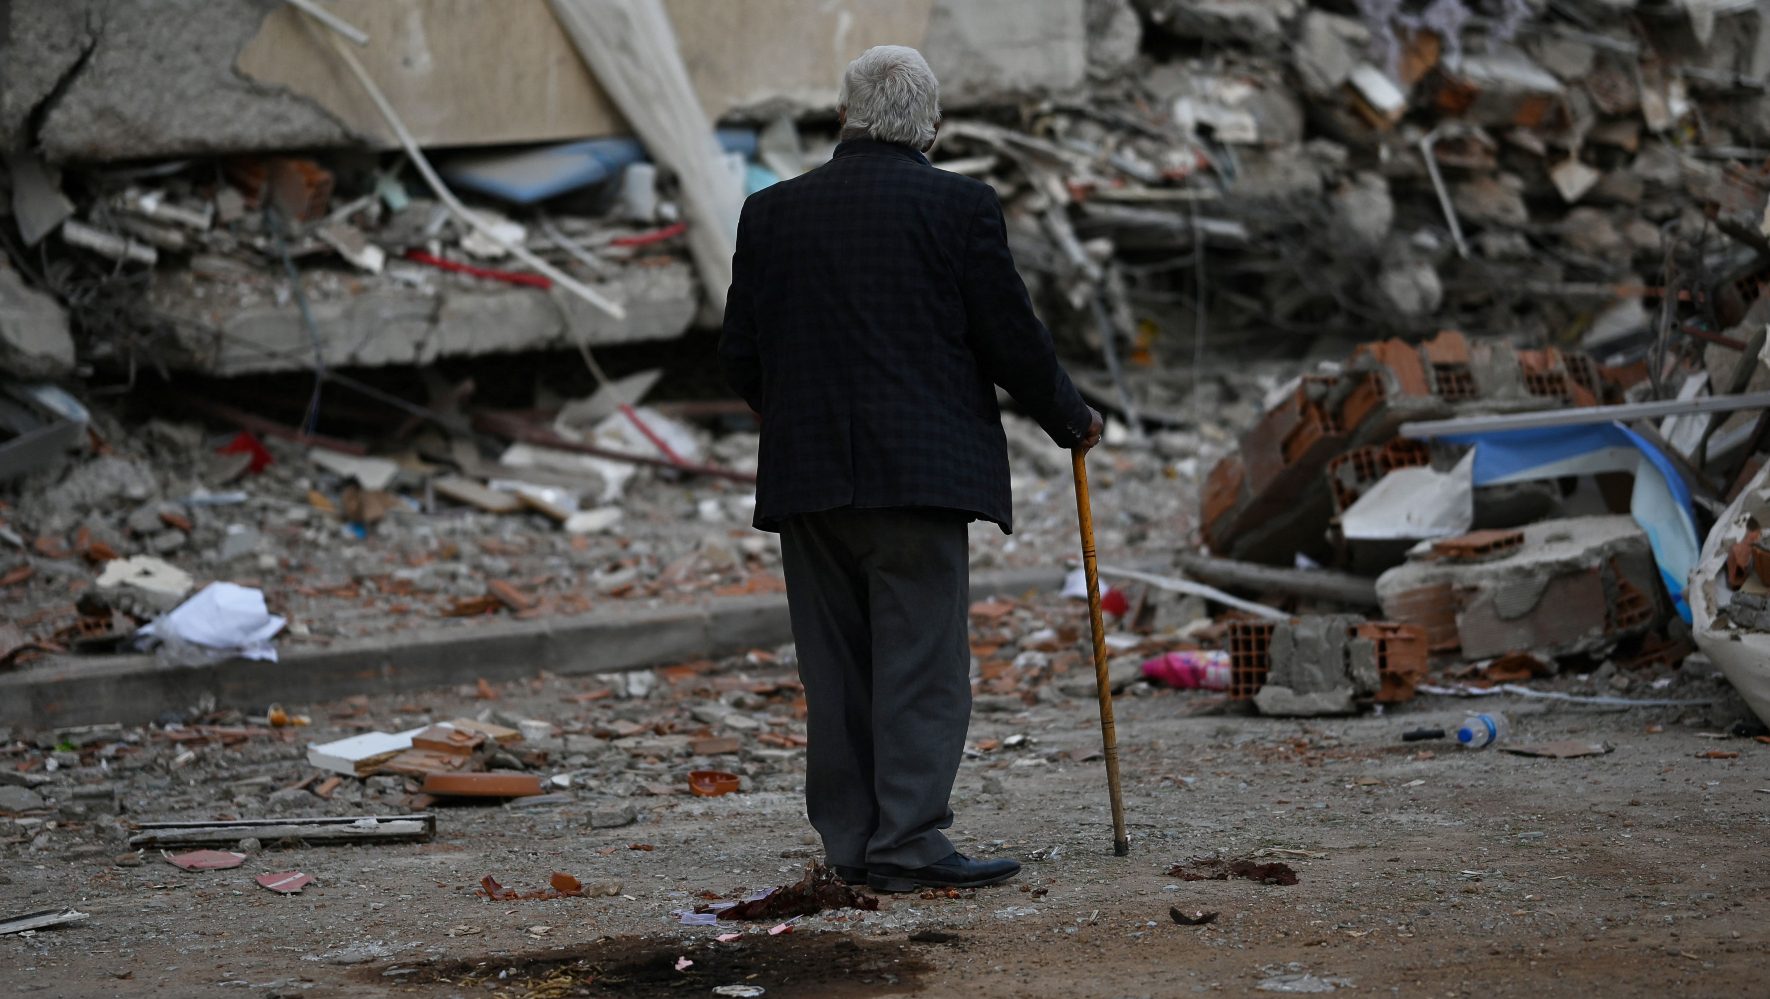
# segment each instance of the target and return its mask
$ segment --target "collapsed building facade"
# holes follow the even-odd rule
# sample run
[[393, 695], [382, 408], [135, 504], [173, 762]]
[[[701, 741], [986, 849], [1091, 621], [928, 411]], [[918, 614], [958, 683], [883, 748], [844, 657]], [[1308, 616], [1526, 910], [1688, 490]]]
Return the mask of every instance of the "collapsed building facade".
[[[418, 456], [385, 476], [325, 457], [325, 478], [286, 484], [326, 495], [326, 516], [373, 527], [400, 494], [419, 507], [535, 516], [578, 533], [612, 531], [632, 460], [743, 485], [753, 440], [674, 433], [660, 414], [624, 415], [643, 387], [605, 398], [478, 406], [470, 383], [432, 384], [429, 401], [389, 395], [372, 374], [500, 355], [562, 359], [611, 387], [593, 352], [704, 334], [718, 322], [737, 199], [820, 164], [834, 146], [833, 85], [846, 59], [873, 43], [917, 44], [941, 79], [946, 117], [935, 165], [987, 179], [1002, 196], [1016, 259], [1091, 402], [1114, 417], [1116, 443], [1137, 454], [1176, 458], [1164, 435], [1228, 441], [1233, 452], [1173, 477], [1198, 516], [1170, 547], [1268, 567], [1313, 563], [1373, 579], [1380, 621], [1238, 622], [1223, 643], [1240, 665], [1235, 696], [1252, 701], [1273, 669], [1271, 711], [1400, 699], [1434, 656], [1486, 661], [1513, 653], [1668, 663], [1688, 651], [1684, 587], [1707, 522], [1762, 462], [1764, 419], [1748, 407], [1625, 421], [1644, 444], [1626, 457], [1495, 473], [1468, 434], [1413, 432], [1438, 423], [1761, 393], [1766, 316], [1770, 34], [1754, 9], [1703, 4], [1110, 0], [662, 3], [668, 45], [652, 21], [595, 20], [568, 2], [460, 6], [427, 0], [332, 5], [369, 43], [358, 46], [280, 4], [17, 2], [9, 6], [0, 65], [0, 145], [7, 149], [0, 355], [11, 383], [0, 472], [58, 503], [20, 502], [6, 526], [25, 562], [172, 557], [199, 535], [206, 551], [270, 555], [205, 524], [200, 501], [162, 510], [138, 474], [68, 474], [66, 451], [107, 459], [51, 382], [88, 403], [120, 391], [206, 425], [344, 452]], [[1676, 552], [1630, 494], [1629, 477], [1660, 483], [1685, 509], [1689, 537]], [[200, 461], [198, 495], [233, 487], [259, 459], [245, 443], [224, 462]], [[257, 376], [311, 376], [316, 390], [255, 394]], [[702, 518], [743, 520], [741, 501], [702, 497]], [[219, 405], [181, 380], [250, 385]], [[762, 555], [719, 554], [737, 587]], [[1296, 377], [1250, 381], [1251, 361], [1279, 362]], [[80, 626], [43, 610], [49, 646]], [[1346, 669], [1325, 679], [1297, 669], [1318, 659]], [[722, 399], [699, 411], [743, 417]], [[637, 70], [609, 46], [643, 53]]]

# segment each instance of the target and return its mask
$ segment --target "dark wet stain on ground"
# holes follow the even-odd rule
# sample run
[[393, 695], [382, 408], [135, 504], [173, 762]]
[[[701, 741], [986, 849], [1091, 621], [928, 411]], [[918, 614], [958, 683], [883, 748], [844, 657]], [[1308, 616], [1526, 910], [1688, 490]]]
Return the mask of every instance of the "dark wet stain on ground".
[[[394, 981], [408, 986], [450, 985], [488, 994], [545, 999], [614, 995], [637, 999], [713, 995], [720, 986], [760, 986], [768, 999], [816, 999], [832, 995], [863, 997], [920, 992], [922, 978], [930, 969], [927, 944], [890, 940], [857, 940], [845, 934], [800, 932], [778, 936], [746, 935], [742, 940], [723, 944], [707, 939], [688, 941], [636, 937], [614, 938], [566, 949], [415, 964], [404, 963], [364, 970], [366, 977], [384, 986]], [[694, 963], [677, 971], [681, 957]]]

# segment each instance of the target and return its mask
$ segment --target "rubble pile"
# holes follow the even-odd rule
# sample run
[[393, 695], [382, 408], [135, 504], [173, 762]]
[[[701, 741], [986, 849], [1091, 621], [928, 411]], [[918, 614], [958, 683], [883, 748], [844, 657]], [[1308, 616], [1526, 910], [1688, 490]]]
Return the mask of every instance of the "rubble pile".
[[[262, 372], [432, 363], [435, 359], [679, 336], [692, 322], [697, 296], [673, 200], [634, 190], [627, 201], [579, 200], [513, 221], [510, 205], [483, 196], [474, 214], [497, 238], [466, 224], [435, 198], [409, 193], [397, 163], [383, 170], [354, 156], [233, 158], [175, 162], [156, 170], [85, 168], [60, 173], [22, 153], [12, 158], [13, 197], [22, 246], [14, 245], [13, 262], [35, 291], [9, 270], [3, 279], [42, 316], [4, 338], [24, 377], [64, 377], [75, 372], [75, 342], [81, 363], [109, 370], [144, 367], [232, 376]], [[508, 243], [524, 247], [625, 306], [623, 318], [595, 308], [514, 260]], [[31, 226], [28, 213], [47, 204], [52, 225]], [[43, 291], [67, 305], [66, 316]]]
[[[1048, 117], [1050, 134], [1070, 155], [1094, 142], [1118, 168], [1071, 180], [1081, 238], [1109, 235], [1123, 256], [1129, 230], [1145, 249], [1206, 253], [1211, 329], [1424, 336], [1444, 328], [1538, 343], [1608, 343], [1649, 328], [1663, 295], [1690, 292], [1697, 275], [1759, 276], [1765, 182], [1751, 153], [1770, 138], [1762, 111], [1763, 29], [1743, 6], [1720, 18], [1707, 8], [1614, 6], [1456, 3], [1343, 5], [1275, 0], [1221, 6], [1137, 0], [1148, 19], [1145, 53], [1126, 75], [1124, 104], [1096, 100], [1088, 112], [1058, 108]], [[1102, 121], [1102, 106], [1180, 130], [1186, 141], [1177, 147]], [[1192, 294], [1188, 264], [1172, 260], [1143, 287]], [[1713, 333], [1737, 321], [1737, 300], [1704, 317]]]

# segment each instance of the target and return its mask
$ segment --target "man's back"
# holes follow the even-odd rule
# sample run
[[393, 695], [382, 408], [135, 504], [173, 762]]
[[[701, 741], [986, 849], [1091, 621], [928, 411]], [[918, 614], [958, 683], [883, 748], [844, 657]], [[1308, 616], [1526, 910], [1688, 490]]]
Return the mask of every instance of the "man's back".
[[1020, 870], [1012, 858], [968, 859], [941, 831], [953, 823], [949, 797], [963, 750], [970, 707], [968, 519], [979, 516], [1010, 526], [1007, 454], [991, 381], [1004, 385], [1066, 447], [1092, 447], [1100, 425], [1056, 362], [1049, 334], [1035, 318], [1007, 248], [999, 204], [988, 186], [933, 169], [917, 149], [929, 149], [938, 132], [938, 83], [918, 52], [878, 45], [850, 63], [837, 98], [844, 138], [830, 164], [752, 196], [742, 213], [720, 352], [729, 382], [763, 416], [756, 526], [781, 532], [782, 565], [807, 708], [806, 808], [838, 878], [890, 892], [1000, 884]]
[[844, 141], [829, 164], [754, 195], [744, 206], [722, 353], [733, 382], [764, 417], [757, 524], [767, 528], [794, 514], [840, 508], [933, 507], [957, 510], [1011, 526], [1006, 447], [993, 385], [1002, 383], [1064, 444], [1081, 439], [1089, 414], [1056, 364], [1048, 332], [1037, 322], [1007, 251], [999, 204], [988, 185], [934, 168], [909, 147], [869, 140]]

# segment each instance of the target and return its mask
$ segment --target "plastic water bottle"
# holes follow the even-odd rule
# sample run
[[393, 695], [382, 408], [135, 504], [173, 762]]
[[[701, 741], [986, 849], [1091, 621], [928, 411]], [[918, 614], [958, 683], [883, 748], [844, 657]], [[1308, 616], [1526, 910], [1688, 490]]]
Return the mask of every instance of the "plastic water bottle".
[[1455, 736], [1458, 743], [1462, 748], [1476, 750], [1487, 748], [1505, 739], [1509, 731], [1508, 721], [1502, 713], [1476, 713], [1468, 715], [1456, 730]]

